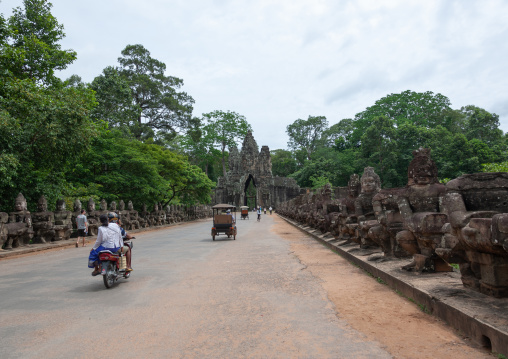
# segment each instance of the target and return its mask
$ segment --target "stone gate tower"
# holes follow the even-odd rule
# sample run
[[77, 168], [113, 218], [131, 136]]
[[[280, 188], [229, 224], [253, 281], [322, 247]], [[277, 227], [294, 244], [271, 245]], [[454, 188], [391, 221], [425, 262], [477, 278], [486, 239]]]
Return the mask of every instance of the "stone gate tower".
[[272, 175], [272, 168], [270, 152], [268, 146], [262, 146], [260, 152], [251, 132], [249, 132], [245, 138], [240, 153], [236, 147], [230, 147], [229, 164], [229, 170], [225, 177], [219, 177], [215, 191], [215, 195], [214, 202], [232, 204], [238, 207], [250, 204], [250, 209], [254, 206], [270, 207], [277, 208], [280, 203], [290, 200], [300, 194], [300, 188], [294, 179], [275, 176]]

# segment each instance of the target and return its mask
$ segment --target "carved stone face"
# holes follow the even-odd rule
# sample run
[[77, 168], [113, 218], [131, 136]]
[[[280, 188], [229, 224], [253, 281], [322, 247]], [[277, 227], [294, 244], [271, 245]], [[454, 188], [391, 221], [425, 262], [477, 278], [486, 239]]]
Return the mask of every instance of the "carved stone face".
[[142, 211], [145, 212], [146, 212], [147, 208], [146, 204], [143, 204], [142, 207]]
[[154, 211], [158, 211], [158, 205], [156, 202], [154, 205]]
[[26, 211], [27, 209], [27, 203], [25, 199], [19, 196], [16, 198], [15, 205], [15, 210], [18, 211]]
[[88, 203], [87, 209], [89, 213], [91, 213], [95, 211], [95, 203], [91, 198]]
[[74, 203], [74, 204], [73, 208], [75, 212], [80, 212], [82, 207], [81, 201], [78, 199], [76, 199]]
[[117, 207], [116, 201], [112, 201], [110, 204], [110, 210], [115, 211], [116, 211]]
[[414, 170], [413, 177], [415, 183], [419, 185], [424, 185], [429, 184], [433, 182], [433, 176], [432, 169], [430, 164], [425, 164], [420, 167]]
[[362, 180], [361, 184], [362, 192], [365, 193], [371, 193], [375, 191], [377, 186], [376, 187], [376, 182], [374, 178], [369, 176], [367, 177], [363, 177]]
[[66, 205], [64, 200], [58, 200], [56, 206], [56, 210], [59, 211], [64, 211], [66, 209]]
[[119, 209], [120, 211], [124, 211], [125, 209], [125, 204], [123, 200], [120, 200], [119, 205]]
[[103, 198], [100, 202], [100, 209], [103, 211], [107, 210], [107, 203]]
[[47, 202], [44, 196], [41, 196], [41, 197], [38, 202], [38, 206], [37, 207], [39, 212], [47, 212]]
[[132, 201], [129, 201], [128, 204], [128, 210], [132, 211], [133, 209], [133, 205]]

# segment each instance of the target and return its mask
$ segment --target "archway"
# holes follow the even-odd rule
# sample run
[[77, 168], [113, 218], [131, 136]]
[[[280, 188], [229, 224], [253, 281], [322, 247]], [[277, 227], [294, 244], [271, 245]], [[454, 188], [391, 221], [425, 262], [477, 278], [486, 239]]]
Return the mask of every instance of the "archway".
[[245, 183], [244, 190], [244, 205], [250, 207], [248, 208], [253, 208], [257, 207], [257, 190], [254, 178], [250, 173], [249, 176], [246, 181]]

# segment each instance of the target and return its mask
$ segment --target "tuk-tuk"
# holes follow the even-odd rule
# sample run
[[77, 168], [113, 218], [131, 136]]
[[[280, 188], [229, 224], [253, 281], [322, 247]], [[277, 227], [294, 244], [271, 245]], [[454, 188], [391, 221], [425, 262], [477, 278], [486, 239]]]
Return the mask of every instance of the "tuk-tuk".
[[211, 232], [212, 238], [215, 242], [215, 237], [221, 233], [226, 234], [229, 239], [232, 235], [234, 240], [236, 240], [237, 229], [236, 228], [235, 219], [236, 209], [235, 205], [223, 204], [218, 204], [212, 207], [213, 215], [213, 226]]
[[241, 219], [249, 219], [249, 213], [248, 215], [249, 207], [247, 206], [242, 206], [240, 207], [241, 211]]

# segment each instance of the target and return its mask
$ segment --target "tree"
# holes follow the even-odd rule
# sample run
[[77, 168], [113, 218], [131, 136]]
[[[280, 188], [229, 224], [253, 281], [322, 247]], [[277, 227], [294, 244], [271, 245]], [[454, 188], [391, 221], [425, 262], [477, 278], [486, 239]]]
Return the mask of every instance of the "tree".
[[272, 173], [274, 176], [287, 177], [293, 173], [297, 170], [297, 164], [295, 159], [290, 151], [285, 150], [281, 149], [280, 149], [270, 151], [271, 156], [272, 168]]
[[469, 140], [476, 139], [480, 140], [487, 144], [492, 145], [501, 141], [503, 133], [499, 128], [499, 116], [496, 114], [492, 114], [481, 108], [471, 105], [460, 108], [462, 113], [465, 115], [465, 135]]
[[[185, 130], [195, 125], [192, 118], [192, 112], [194, 100], [186, 93], [177, 91], [183, 84], [183, 80], [176, 77], [165, 75], [166, 65], [162, 62], [151, 57], [150, 52], [141, 45], [127, 45], [121, 53], [122, 57], [117, 58], [120, 65], [118, 72], [131, 89], [132, 103], [137, 110], [136, 117], [130, 121], [132, 131], [137, 139], [157, 138], [163, 140], [172, 138], [181, 130]], [[119, 98], [118, 103], [123, 103], [123, 97]]]
[[307, 120], [298, 119], [286, 127], [286, 132], [289, 136], [288, 147], [295, 152], [300, 150], [305, 151], [306, 159], [311, 161], [313, 153], [321, 142], [324, 131], [328, 129], [328, 122], [324, 116], [309, 116]]
[[1, 16], [0, 23], [0, 102], [0, 172], [5, 175], [0, 178], [0, 196], [5, 204], [11, 203], [17, 193], [22, 191], [30, 203], [36, 203], [41, 193], [45, 194], [49, 202], [53, 203], [66, 187], [65, 173], [89, 148], [92, 140], [97, 134], [99, 128], [89, 119], [90, 111], [96, 105], [93, 92], [83, 86], [65, 86], [63, 82], [55, 76], [55, 71], [63, 69], [75, 59], [75, 53], [70, 50], [61, 50], [58, 41], [64, 37], [63, 28], [50, 13], [51, 4], [41, 0], [25, 0], [24, 9], [16, 8], [13, 14], [7, 21]]
[[7, 35], [9, 46], [4, 46], [0, 54], [0, 65], [18, 79], [31, 79], [40, 84], [51, 85], [58, 84], [62, 81], [55, 76], [55, 71], [64, 69], [76, 59], [76, 53], [72, 50], [62, 50], [59, 41], [65, 37], [62, 26], [50, 12], [52, 4], [45, 0], [23, 0], [24, 8], [18, 7], [13, 10], [13, 14], [8, 20]]
[[95, 78], [90, 85], [90, 88], [94, 90], [96, 94], [96, 98], [98, 105], [92, 112], [92, 118], [97, 121], [102, 119], [108, 123], [110, 128], [119, 127], [126, 132], [141, 133], [140, 125], [137, 121], [141, 109], [133, 101], [132, 92], [129, 84], [116, 68], [109, 66], [103, 70], [103, 73]]
[[240, 140], [246, 136], [252, 130], [251, 126], [247, 121], [244, 116], [232, 111], [223, 111], [217, 110], [209, 113], [203, 114], [203, 118], [206, 122], [204, 129], [207, 135], [213, 143], [216, 146], [220, 149], [222, 156], [222, 162], [223, 176], [226, 176], [226, 170], [225, 151], [227, 146], [236, 146], [236, 141]]

